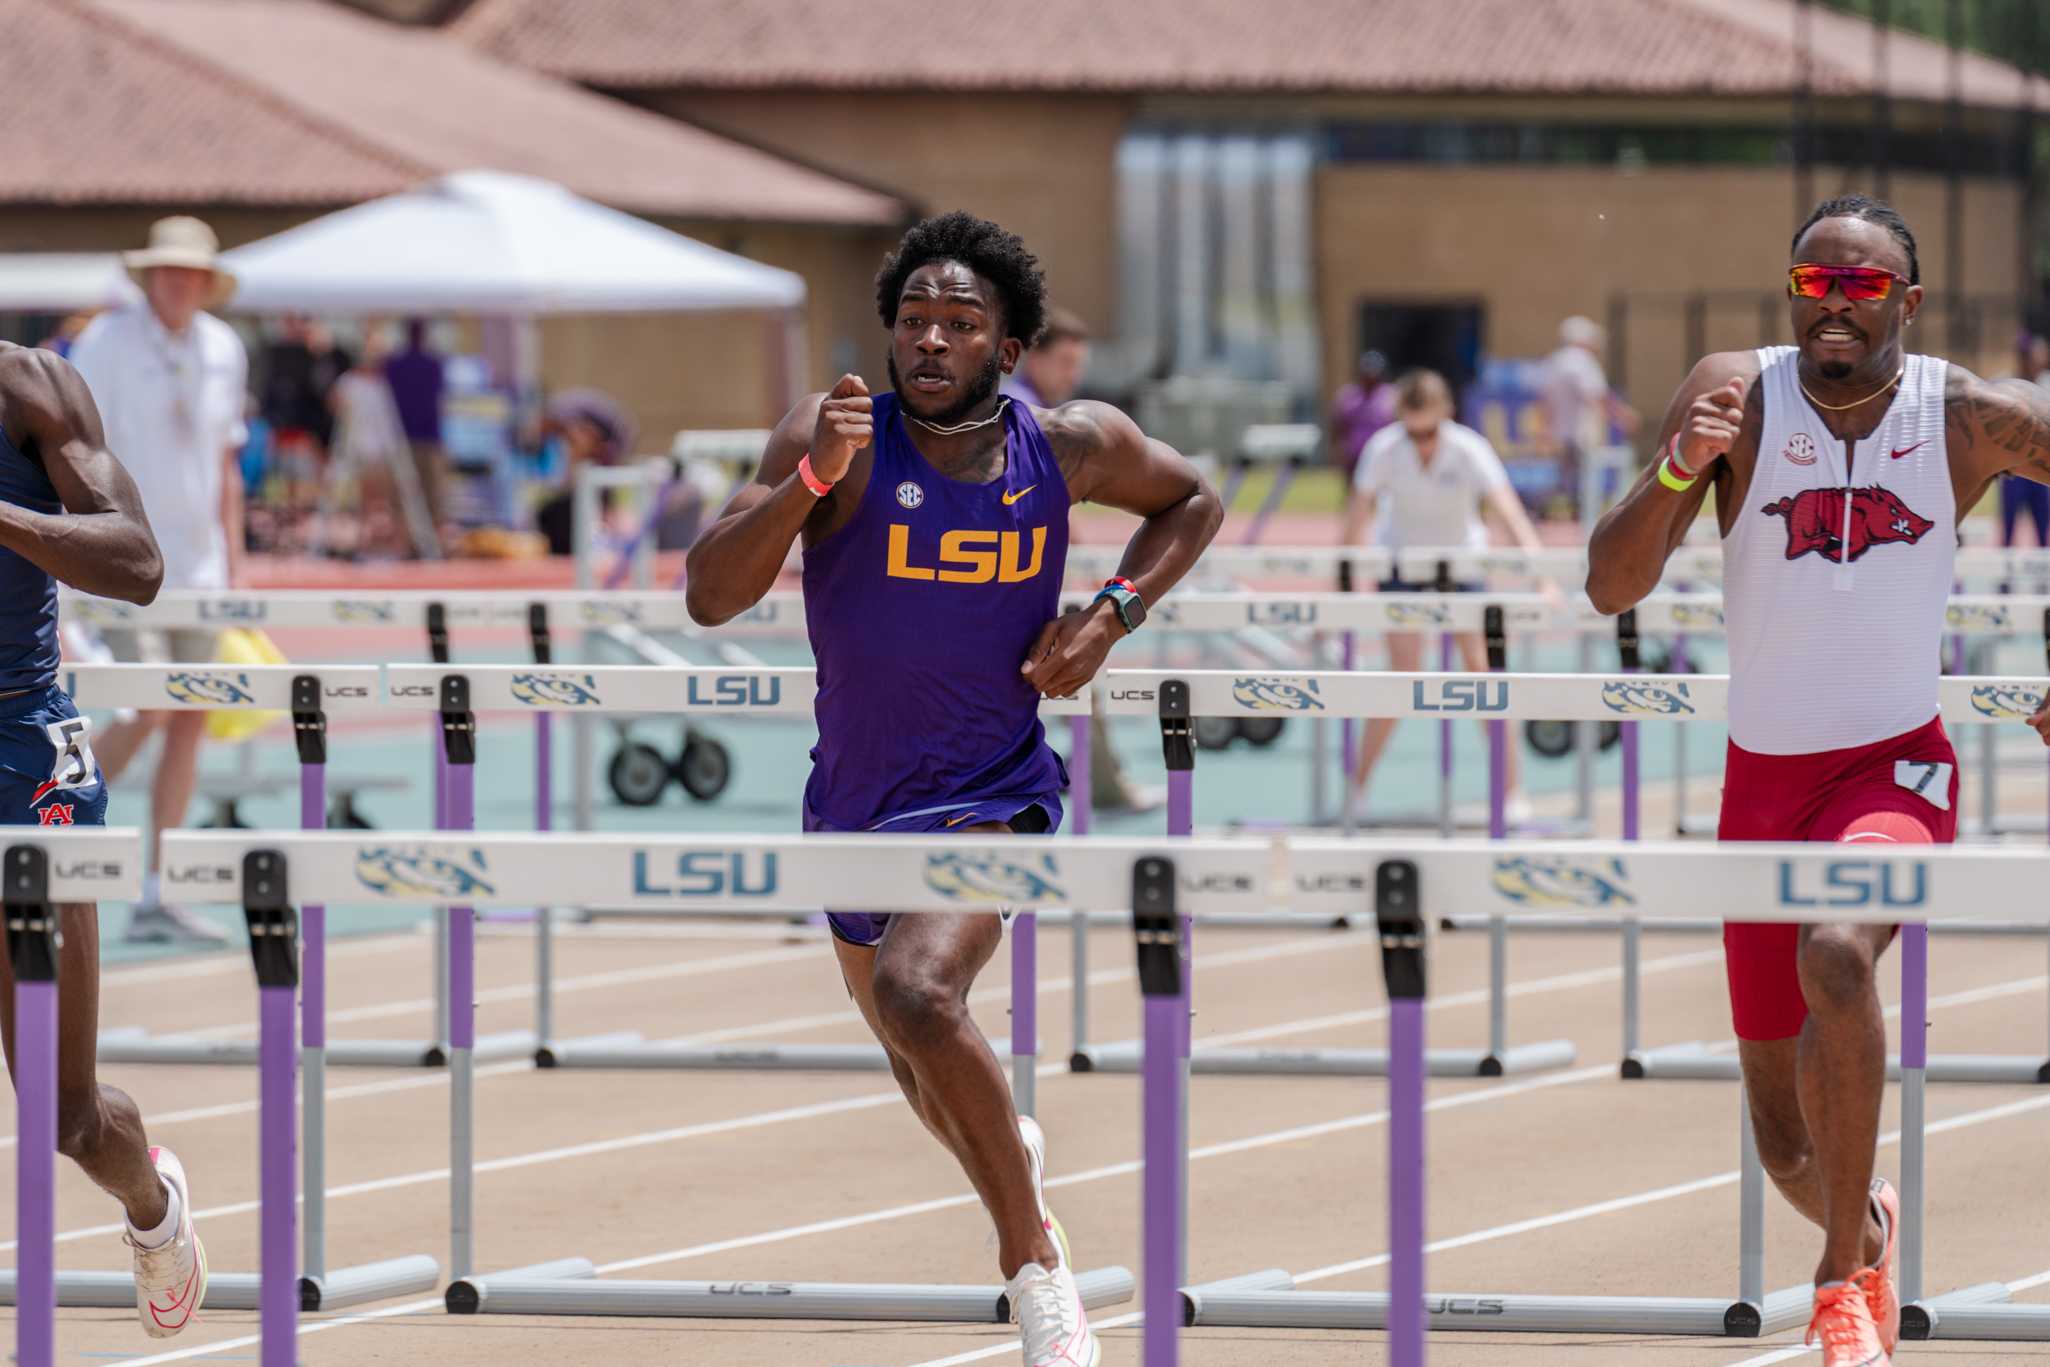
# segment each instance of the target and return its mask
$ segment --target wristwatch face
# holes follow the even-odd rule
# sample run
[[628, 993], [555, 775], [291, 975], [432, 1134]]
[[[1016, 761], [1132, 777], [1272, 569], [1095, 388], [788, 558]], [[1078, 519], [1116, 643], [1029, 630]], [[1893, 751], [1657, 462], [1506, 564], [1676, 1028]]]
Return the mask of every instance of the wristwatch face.
[[1120, 595], [1114, 600], [1121, 620], [1129, 631], [1135, 631], [1146, 621], [1147, 611], [1144, 602], [1135, 594]]

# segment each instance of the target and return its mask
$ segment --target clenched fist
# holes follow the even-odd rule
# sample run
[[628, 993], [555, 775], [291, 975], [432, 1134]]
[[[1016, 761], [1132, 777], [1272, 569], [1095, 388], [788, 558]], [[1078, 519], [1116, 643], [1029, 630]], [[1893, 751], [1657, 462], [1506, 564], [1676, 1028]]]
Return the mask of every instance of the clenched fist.
[[1680, 463], [1697, 474], [1705, 472], [1712, 463], [1727, 454], [1734, 444], [1743, 421], [1747, 387], [1744, 379], [1733, 377], [1729, 382], [1695, 399], [1686, 412], [1678, 437], [1678, 458]]
[[819, 480], [827, 484], [835, 483], [845, 476], [856, 452], [869, 444], [873, 435], [872, 399], [864, 382], [858, 375], [846, 374], [841, 377], [820, 406], [809, 453], [813, 472]]

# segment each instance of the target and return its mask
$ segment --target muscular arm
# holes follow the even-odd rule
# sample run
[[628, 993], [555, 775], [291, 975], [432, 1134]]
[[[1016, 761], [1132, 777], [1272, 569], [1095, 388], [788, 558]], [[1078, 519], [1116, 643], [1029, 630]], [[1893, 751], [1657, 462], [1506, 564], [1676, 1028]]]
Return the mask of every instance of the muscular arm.
[[1156, 602], [1191, 569], [1220, 527], [1224, 510], [1217, 495], [1188, 461], [1164, 443], [1146, 437], [1126, 414], [1109, 405], [1083, 400], [1047, 413], [1043, 425], [1066, 479], [1072, 500], [1093, 502], [1140, 516], [1145, 520], [1129, 542], [1118, 569], [1148, 604]]
[[[1704, 475], [1685, 494], [1671, 490], [1659, 482], [1657, 460], [1645, 470], [1622, 500], [1599, 520], [1589, 540], [1586, 593], [1598, 611], [1612, 615], [1635, 605], [1657, 587], [1666, 562], [1698, 514], [1711, 488], [1734, 478], [1728, 460], [1709, 457]], [[1739, 443], [1755, 445], [1763, 414], [1755, 352], [1730, 352], [1710, 355], [1697, 364], [1674, 396], [1659, 427], [1653, 450], [1661, 453], [1685, 423], [1696, 402], [1737, 378], [1747, 386]]]
[[153, 602], [163, 579], [162, 558], [132, 478], [106, 446], [100, 415], [85, 381], [68, 362], [45, 350], [10, 349], [0, 353], [0, 382], [10, 434], [18, 443], [34, 447], [62, 505], [61, 513], [47, 514], [0, 502], [0, 545], [12, 550], [65, 584], [91, 594], [142, 604]]
[[2031, 381], [2019, 379], [1987, 381], [1954, 364], [1948, 366], [1945, 397], [1946, 435], [1961, 516], [1990, 483], [2006, 472], [2050, 485], [2050, 392]]
[[842, 495], [837, 488], [824, 499], [816, 498], [797, 476], [797, 466], [809, 449], [823, 394], [813, 394], [800, 401], [774, 429], [752, 481], [735, 493], [714, 523], [700, 534], [686, 556], [686, 607], [693, 620], [706, 627], [720, 625], [754, 605], [772, 588], [795, 541], [812, 517], [825, 517], [827, 506]]

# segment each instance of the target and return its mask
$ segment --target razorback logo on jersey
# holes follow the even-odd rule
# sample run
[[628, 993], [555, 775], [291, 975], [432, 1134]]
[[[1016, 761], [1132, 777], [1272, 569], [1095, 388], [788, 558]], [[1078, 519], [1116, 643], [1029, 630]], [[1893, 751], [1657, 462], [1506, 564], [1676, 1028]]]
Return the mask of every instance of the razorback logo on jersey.
[[[1793, 560], [1814, 552], [1834, 564], [1858, 560], [1876, 544], [1917, 542], [1936, 524], [1912, 511], [1895, 493], [1877, 485], [1867, 487], [1810, 489], [1765, 505], [1761, 510], [1765, 515], [1785, 517], [1788, 535], [1787, 560]], [[1847, 524], [1845, 500], [1850, 498]]]

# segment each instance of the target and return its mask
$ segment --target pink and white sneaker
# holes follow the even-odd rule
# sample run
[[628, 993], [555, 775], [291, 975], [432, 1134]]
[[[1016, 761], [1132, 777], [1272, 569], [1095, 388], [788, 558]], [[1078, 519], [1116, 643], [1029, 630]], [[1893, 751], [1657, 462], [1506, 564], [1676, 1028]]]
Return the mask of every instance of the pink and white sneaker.
[[1088, 1326], [1085, 1311], [1072, 1273], [1065, 1265], [1050, 1272], [1036, 1264], [1027, 1263], [1006, 1283], [1006, 1293], [1020, 1327], [1025, 1367], [1101, 1367], [1101, 1347]]
[[186, 1175], [178, 1159], [167, 1149], [154, 1146], [148, 1151], [155, 1169], [168, 1188], [174, 1191], [180, 1211], [174, 1235], [158, 1247], [145, 1248], [137, 1244], [132, 1231], [122, 1235], [133, 1251], [138, 1318], [146, 1334], [154, 1338], [169, 1338], [184, 1330], [203, 1301], [209, 1278], [204, 1250], [193, 1226]]

